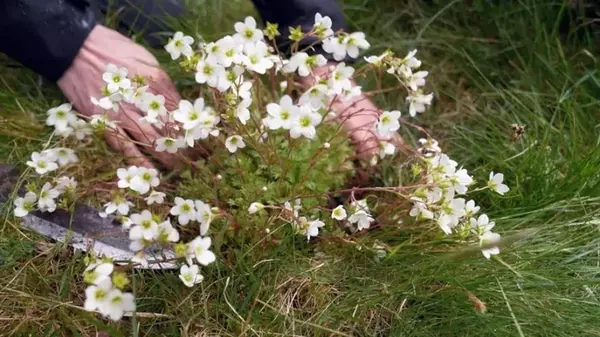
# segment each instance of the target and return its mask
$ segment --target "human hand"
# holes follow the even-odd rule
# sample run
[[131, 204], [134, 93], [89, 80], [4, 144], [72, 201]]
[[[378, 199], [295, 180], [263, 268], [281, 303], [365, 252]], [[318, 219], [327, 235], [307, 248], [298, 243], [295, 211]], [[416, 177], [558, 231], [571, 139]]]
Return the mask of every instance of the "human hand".
[[[111, 63], [128, 69], [131, 75], [140, 75], [148, 79], [149, 91], [165, 96], [165, 105], [168, 110], [174, 109], [178, 104], [180, 97], [173, 83], [167, 74], [161, 70], [158, 62], [154, 56], [143, 47], [117, 32], [101, 25], [96, 25], [84, 43], [71, 66], [59, 80], [58, 85], [64, 94], [81, 114], [89, 116], [103, 112], [91, 102], [91, 97], [98, 97], [105, 84], [102, 77], [107, 65]], [[157, 153], [154, 149], [155, 140], [164, 136], [159, 129], [150, 124], [139, 121], [145, 114], [132, 104], [122, 104], [119, 112], [108, 110], [108, 117], [112, 120], [118, 122], [118, 129], [106, 131], [106, 139], [113, 149], [123, 154], [130, 164], [140, 166], [153, 167], [152, 161], [142, 153], [141, 148], [145, 148], [146, 152], [151, 153], [156, 160], [168, 168], [173, 168], [179, 162], [175, 156], [164, 152]]]

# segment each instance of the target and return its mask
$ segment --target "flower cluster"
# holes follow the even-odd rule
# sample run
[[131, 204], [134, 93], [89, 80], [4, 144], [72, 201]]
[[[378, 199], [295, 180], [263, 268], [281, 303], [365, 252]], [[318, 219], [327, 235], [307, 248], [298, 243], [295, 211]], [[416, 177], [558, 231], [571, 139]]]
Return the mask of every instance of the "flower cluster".
[[125, 313], [134, 312], [136, 308], [133, 293], [122, 292], [130, 282], [126, 274], [121, 272], [115, 272], [115, 265], [108, 259], [100, 259], [93, 257], [88, 259], [89, 262], [83, 274], [84, 280], [89, 285], [85, 291], [86, 298], [84, 304], [84, 309], [88, 311], [97, 311], [102, 315], [116, 321], [120, 320]]

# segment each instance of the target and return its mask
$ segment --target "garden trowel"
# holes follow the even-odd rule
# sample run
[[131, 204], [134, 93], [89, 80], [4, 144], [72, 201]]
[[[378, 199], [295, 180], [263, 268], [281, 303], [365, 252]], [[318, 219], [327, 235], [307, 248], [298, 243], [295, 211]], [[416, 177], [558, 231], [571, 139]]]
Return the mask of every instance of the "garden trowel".
[[[52, 213], [36, 211], [30, 213], [22, 218], [23, 226], [55, 241], [65, 243], [77, 250], [82, 250], [88, 252], [92, 250], [100, 256], [110, 257], [117, 263], [130, 261], [135, 254], [129, 247], [130, 242], [127, 231], [110, 216], [101, 218], [97, 209], [77, 202], [72, 212], [59, 209]], [[9, 212], [11, 208], [10, 202], [14, 193], [21, 195], [23, 191], [15, 191], [19, 178], [19, 171], [12, 166], [0, 164], [0, 205]], [[148, 266], [138, 268], [165, 269], [175, 268], [174, 263], [158, 261], [171, 259], [174, 255], [171, 251], [147, 252]], [[154, 258], [151, 253], [155, 253]]]

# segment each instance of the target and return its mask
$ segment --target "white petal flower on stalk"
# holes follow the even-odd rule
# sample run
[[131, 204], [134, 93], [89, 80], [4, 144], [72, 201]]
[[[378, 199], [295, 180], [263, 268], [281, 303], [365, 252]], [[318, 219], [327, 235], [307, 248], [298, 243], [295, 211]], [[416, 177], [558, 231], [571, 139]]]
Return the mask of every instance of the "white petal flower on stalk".
[[489, 218], [486, 214], [481, 214], [478, 219], [472, 218], [470, 220], [470, 224], [471, 230], [475, 233], [479, 235], [483, 235], [485, 233], [490, 231], [494, 228], [495, 224], [495, 222], [491, 222], [490, 223]]
[[154, 191], [152, 191], [149, 196], [144, 199], [146, 201], [147, 205], [158, 204], [162, 204], [164, 201], [166, 194], [162, 192]]
[[118, 183], [118, 187], [122, 189], [129, 188], [131, 184], [131, 180], [138, 175], [139, 169], [139, 168], [135, 166], [131, 166], [127, 168], [121, 168], [117, 169], [117, 177], [119, 178]]
[[22, 217], [26, 216], [30, 212], [35, 211], [35, 204], [37, 200], [37, 195], [32, 192], [27, 192], [24, 197], [15, 198], [14, 203], [15, 207], [13, 212], [16, 217]]
[[323, 66], [327, 63], [327, 59], [323, 56], [319, 54], [314, 55], [310, 56], [304, 52], [298, 52], [292, 56], [287, 64], [282, 69], [284, 73], [292, 73], [297, 70], [298, 74], [303, 77], [309, 76], [314, 68], [318, 67]]
[[304, 218], [301, 218], [301, 222], [299, 230], [300, 234], [305, 235], [309, 241], [311, 237], [315, 237], [318, 236], [319, 232], [319, 228], [324, 227], [325, 223], [322, 221], [318, 220], [308, 221]]
[[236, 22], [234, 25], [235, 31], [237, 32], [236, 36], [239, 37], [242, 42], [247, 45], [252, 45], [259, 42], [263, 39], [263, 32], [259, 29], [257, 29], [257, 25], [255, 19], [249, 16], [245, 18], [244, 22]]
[[251, 203], [248, 209], [248, 213], [250, 214], [254, 214], [263, 209], [264, 209], [264, 205], [262, 203], [254, 202], [252, 203]]
[[125, 89], [131, 87], [131, 82], [127, 77], [128, 71], [125, 67], [119, 68], [113, 64], [108, 64], [105, 72], [102, 76], [103, 80], [107, 83], [107, 89], [110, 94], [117, 92], [121, 88]]
[[380, 116], [378, 121], [376, 125], [376, 130], [378, 135], [382, 137], [389, 137], [393, 133], [397, 131], [400, 127], [400, 122], [399, 120], [401, 115], [400, 111], [395, 110], [393, 111], [384, 111]]
[[251, 96], [252, 82], [248, 81], [244, 81], [241, 85], [236, 85], [232, 87], [232, 93], [237, 97], [238, 97], [243, 100], [250, 99], [251, 99]]
[[154, 221], [153, 216], [151, 212], [147, 210], [144, 210], [140, 213], [132, 214], [130, 217], [132, 223], [136, 225], [132, 227], [129, 232], [129, 238], [132, 240], [139, 240], [143, 239], [151, 241], [155, 239], [158, 235], [159, 229], [158, 225], [156, 221]]
[[489, 176], [488, 187], [492, 190], [501, 195], [504, 195], [507, 191], [508, 193], [509, 189], [507, 185], [503, 184], [504, 175], [502, 173], [498, 173], [494, 174], [493, 170]]
[[44, 154], [48, 154], [52, 157], [56, 158], [57, 164], [58, 162], [59, 167], [63, 167], [72, 163], [78, 163], [79, 160], [74, 150], [72, 149], [60, 147], [61, 148], [56, 148], [47, 150], [42, 153]]
[[156, 240], [162, 243], [174, 242], [178, 242], [180, 238], [179, 232], [172, 225], [170, 220], [167, 220], [160, 223], [157, 230], [158, 234]]
[[194, 254], [195, 259], [202, 265], [206, 266], [212, 263], [216, 260], [215, 254], [211, 251], [209, 249], [211, 245], [211, 237], [204, 237], [199, 236], [189, 243], [189, 247], [190, 251]]
[[360, 49], [364, 50], [369, 49], [370, 45], [366, 39], [365, 33], [361, 32], [354, 32], [345, 37], [344, 42], [346, 46], [346, 51], [348, 55], [352, 58], [358, 58], [360, 51]]
[[381, 160], [387, 156], [393, 156], [395, 153], [396, 147], [390, 142], [385, 141], [381, 141], [380, 143], [379, 141], [379, 156]]
[[413, 198], [413, 200], [414, 204], [409, 213], [410, 216], [414, 217], [418, 220], [429, 220], [434, 218], [434, 213], [427, 208], [427, 206], [422, 200]]
[[87, 311], [98, 311], [102, 312], [105, 307], [109, 297], [108, 295], [112, 288], [112, 283], [110, 279], [105, 279], [97, 285], [91, 285], [86, 288], [85, 293], [84, 309]]
[[306, 105], [299, 107], [299, 111], [292, 121], [290, 131], [290, 136], [293, 138], [299, 138], [301, 135], [309, 139], [313, 139], [316, 135], [316, 126], [320, 124], [322, 120], [322, 116], [317, 112], [313, 110], [311, 106]]
[[114, 200], [104, 205], [105, 209], [104, 212], [100, 212], [100, 216], [104, 218], [109, 214], [112, 214], [116, 212], [120, 215], [128, 215], [129, 213], [130, 207], [135, 205], [133, 203], [120, 196], [116, 196]]
[[114, 93], [114, 94], [107, 96], [101, 97], [100, 99], [94, 98], [96, 97], [91, 97], [90, 100], [92, 104], [101, 108], [101, 109], [108, 110], [113, 110], [114, 112], [118, 112], [120, 107], [119, 103], [122, 97], [120, 93]]
[[449, 178], [451, 186], [457, 194], [463, 194], [467, 193], [468, 188], [473, 182], [473, 178], [469, 175], [467, 170], [462, 168], [453, 173]]
[[109, 128], [116, 129], [117, 125], [115, 121], [110, 120], [107, 115], [100, 115], [96, 114], [91, 116], [91, 119], [89, 123], [92, 127], [97, 129], [100, 128]]
[[172, 60], [176, 60], [182, 55], [183, 55], [189, 58], [193, 55], [193, 51], [191, 46], [194, 42], [194, 39], [190, 36], [185, 35], [181, 32], [177, 31], [174, 35], [169, 41], [165, 47], [165, 49], [171, 56]]
[[347, 35], [333, 36], [324, 40], [323, 43], [323, 50], [329, 53], [333, 54], [335, 61], [342, 61], [347, 55], [352, 58], [357, 58], [361, 49], [365, 50], [369, 48], [370, 46], [365, 37], [365, 34], [361, 32], [355, 32]]
[[114, 321], [119, 321], [123, 317], [124, 313], [129, 312], [134, 312], [136, 308], [134, 295], [130, 293], [124, 293], [118, 289], [114, 288], [109, 291], [107, 296], [107, 300], [104, 306], [101, 310], [102, 314], [107, 317]]
[[179, 277], [182, 281], [187, 287], [191, 287], [203, 281], [203, 276], [199, 273], [199, 269], [198, 265], [193, 264], [190, 266], [186, 265], [182, 265], [180, 269], [180, 273]]
[[370, 228], [370, 225], [374, 220], [369, 213], [363, 210], [359, 210], [359, 211], [354, 212], [348, 219], [349, 222], [353, 224], [355, 223], [357, 224], [357, 228], [359, 231], [361, 230]]
[[333, 209], [331, 216], [334, 219], [340, 221], [346, 219], [347, 215], [347, 213], [343, 206], [344, 205], [340, 205]]
[[235, 153], [238, 149], [247, 147], [246, 146], [242, 137], [238, 135], [232, 135], [226, 139], [225, 144], [226, 147], [230, 153]]
[[101, 261], [94, 263], [87, 267], [84, 273], [84, 280], [88, 283], [95, 284], [93, 285], [98, 285], [110, 280], [110, 276], [114, 269], [114, 264], [107, 262], [103, 262]]
[[269, 58], [268, 47], [264, 42], [260, 41], [255, 44], [250, 45], [246, 45], [244, 49], [244, 54], [242, 58], [243, 65], [249, 70], [261, 74], [265, 74], [267, 69], [270, 69], [274, 65], [273, 61]]
[[56, 107], [52, 108], [47, 111], [48, 116], [46, 121], [46, 125], [50, 126], [54, 126], [58, 131], [67, 129], [69, 125], [73, 123], [77, 120], [77, 116], [72, 110], [72, 104], [66, 103]]
[[174, 200], [175, 204], [170, 210], [170, 214], [178, 217], [179, 224], [183, 225], [187, 225], [191, 221], [196, 220], [196, 212], [195, 208], [194, 201], [189, 199], [186, 200], [180, 197], [176, 197]]
[[210, 224], [214, 217], [214, 215], [209, 204], [207, 204], [200, 200], [195, 200], [196, 219], [200, 224], [200, 235], [204, 236], [208, 231]]
[[275, 103], [269, 103], [266, 108], [268, 116], [263, 119], [263, 123], [271, 130], [276, 130], [282, 128], [288, 130], [292, 127], [292, 123], [296, 116], [299, 112], [299, 108], [293, 102], [290, 96], [285, 95], [280, 99], [279, 104]]
[[319, 39], [323, 39], [330, 36], [334, 34], [333, 30], [331, 29], [332, 25], [332, 21], [330, 17], [326, 16], [323, 16], [319, 13], [315, 13], [315, 21], [313, 25], [313, 29], [316, 35]]
[[139, 167], [136, 175], [132, 178], [130, 183], [129, 188], [141, 194], [145, 194], [149, 191], [151, 187], [157, 187], [160, 183], [158, 176], [158, 172], [156, 169], [152, 168]]
[[31, 155], [31, 160], [27, 161], [27, 165], [35, 169], [36, 173], [41, 175], [58, 169], [58, 164], [54, 161], [57, 161], [55, 157], [48, 153], [43, 153], [41, 154], [37, 152], [33, 152]]
[[346, 66], [344, 62], [340, 62], [334, 69], [329, 77], [328, 82], [329, 88], [333, 94], [341, 95], [345, 91], [349, 91], [352, 89], [352, 85], [351, 78], [354, 73], [355, 69], [351, 67]]
[[480, 247], [482, 247], [482, 254], [488, 259], [490, 259], [491, 255], [496, 255], [500, 253], [500, 248], [499, 250], [498, 244], [500, 243], [501, 237], [499, 234], [491, 232], [487, 232], [480, 236]]
[[55, 188], [61, 193], [64, 193], [68, 191], [74, 191], [77, 186], [77, 182], [74, 178], [65, 176], [63, 176], [56, 179], [56, 184]]
[[415, 57], [417, 50], [415, 49], [408, 53], [402, 61], [402, 63], [412, 69], [417, 69], [421, 66], [422, 62]]
[[179, 102], [178, 109], [173, 112], [173, 116], [175, 121], [182, 123], [185, 130], [189, 130], [194, 128], [200, 125], [203, 127], [207, 124], [212, 124], [214, 120], [214, 116], [209, 113], [210, 109], [206, 106], [203, 98], [199, 98], [194, 101], [194, 104], [187, 100], [183, 100]]
[[148, 114], [143, 118], [150, 123], [159, 123], [158, 116], [166, 116], [167, 111], [165, 105], [165, 97], [162, 95], [155, 95], [148, 92], [143, 99], [140, 109]]
[[225, 92], [233, 86], [243, 83], [243, 77], [242, 75], [244, 71], [242, 67], [236, 65], [236, 66], [226, 70], [220, 74], [220, 76], [218, 79], [216, 88], [221, 92]]
[[[225, 36], [216, 42], [219, 49], [218, 63], [225, 67], [229, 67], [233, 64], [238, 64], [242, 62], [243, 44], [239, 38], [240, 37]], [[209, 54], [209, 58], [211, 57]]]
[[474, 200], [470, 200], [466, 202], [465, 209], [465, 217], [469, 218], [472, 217], [479, 212], [480, 208], [480, 206], [476, 206]]
[[218, 87], [219, 79], [224, 76], [225, 70], [221, 65], [207, 61], [206, 59], [202, 59], [197, 63], [195, 79], [197, 83], [203, 84], [205, 83], [211, 87], [216, 88]]
[[406, 99], [409, 104], [409, 113], [411, 117], [415, 117], [417, 113], [421, 113], [425, 111], [427, 106], [432, 104], [433, 93], [428, 94], [424, 95], [418, 90], [414, 92], [410, 92]]
[[155, 149], [157, 152], [161, 152], [165, 151], [169, 153], [175, 153], [181, 148], [183, 148], [187, 145], [184, 139], [180, 137], [176, 138], [166, 137], [156, 139], [156, 144]]
[[331, 36], [331, 37], [324, 39], [322, 43], [322, 47], [325, 52], [332, 54], [336, 61], [340, 61], [345, 58], [347, 53], [346, 46], [344, 39], [344, 36]]
[[406, 80], [406, 84], [411, 90], [416, 91], [417, 91], [419, 87], [421, 87], [425, 85], [425, 77], [427, 77], [428, 73], [427, 71], [419, 71], [419, 72], [407, 74]]
[[299, 104], [302, 105], [310, 104], [315, 111], [324, 107], [328, 104], [329, 99], [329, 95], [328, 93], [329, 89], [326, 85], [322, 84], [316, 84], [302, 94], [299, 100]]
[[246, 99], [239, 102], [234, 111], [234, 113], [235, 117], [239, 119], [240, 122], [244, 125], [246, 125], [247, 121], [251, 118], [250, 116], [250, 112], [249, 108], [252, 102], [251, 100], [247, 99]]

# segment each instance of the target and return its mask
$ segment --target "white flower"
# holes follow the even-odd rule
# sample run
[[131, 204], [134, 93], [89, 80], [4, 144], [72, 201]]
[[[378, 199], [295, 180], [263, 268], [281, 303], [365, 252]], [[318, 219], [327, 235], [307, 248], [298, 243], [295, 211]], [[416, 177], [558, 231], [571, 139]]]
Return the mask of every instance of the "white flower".
[[358, 210], [349, 217], [348, 220], [349, 222], [354, 224], [355, 223], [357, 224], [357, 228], [358, 230], [367, 229], [371, 226], [370, 225], [374, 220], [369, 213], [363, 210]]
[[296, 199], [294, 202], [294, 206], [293, 207], [289, 201], [287, 201], [284, 203], [284, 207], [287, 211], [292, 212], [294, 217], [297, 218], [298, 218], [299, 214], [299, 210], [302, 208], [301, 201], [300, 199]]
[[194, 264], [190, 266], [186, 265], [182, 265], [180, 269], [180, 273], [179, 277], [182, 281], [187, 287], [192, 287], [196, 284], [202, 282], [203, 276], [199, 274], [199, 266]]
[[314, 29], [315, 33], [319, 39], [323, 39], [330, 36], [334, 34], [333, 30], [331, 29], [332, 25], [332, 21], [330, 17], [326, 16], [322, 16], [320, 13], [316, 13], [315, 16], [315, 22], [313, 26], [313, 31]]
[[195, 77], [196, 82], [201, 83], [201, 84], [205, 83], [211, 87], [218, 88], [219, 79], [224, 76], [225, 70], [221, 65], [207, 61], [206, 59], [201, 59], [197, 64], [196, 70], [197, 70]]
[[47, 153], [52, 157], [56, 158], [59, 166], [63, 167], [71, 163], [78, 163], [79, 160], [74, 150], [68, 148], [64, 148], [56, 148], [44, 151], [43, 154]]
[[131, 228], [132, 225], [134, 225], [130, 218], [126, 216], [121, 216], [120, 219], [122, 227], [122, 228], [127, 230]]
[[170, 209], [170, 214], [173, 215], [178, 216], [178, 220], [179, 224], [183, 225], [187, 225], [190, 220], [196, 220], [196, 212], [193, 200], [188, 200], [190, 199], [185, 200], [179, 196], [174, 199], [175, 205]]
[[101, 217], [105, 217], [109, 214], [112, 214], [116, 212], [120, 215], [126, 215], [129, 213], [130, 207], [134, 205], [133, 203], [119, 196], [112, 201], [104, 205], [105, 209], [103, 213], [99, 213]]
[[63, 193], [67, 191], [74, 191], [77, 185], [77, 183], [75, 179], [71, 177], [63, 176], [57, 179], [56, 180], [56, 186], [55, 188], [61, 193]]
[[264, 205], [262, 203], [254, 202], [252, 203], [251, 203], [248, 209], [248, 213], [251, 214], [253, 214], [263, 209], [264, 207]]
[[77, 120], [73, 122], [70, 124], [74, 131], [75, 138], [79, 140], [82, 140], [93, 132], [89, 124], [85, 121], [81, 119], [77, 119]]
[[86, 298], [84, 304], [84, 309], [87, 311], [98, 311], [102, 312], [105, 307], [109, 297], [108, 295], [112, 288], [112, 283], [110, 278], [101, 280], [103, 281], [96, 285], [91, 285], [85, 289], [85, 294]]
[[234, 27], [240, 40], [247, 45], [251, 45], [255, 43], [260, 42], [263, 38], [263, 32], [259, 29], [256, 28], [257, 26], [255, 19], [251, 16], [246, 17], [244, 22], [235, 22]]
[[15, 208], [13, 212], [16, 217], [24, 217], [30, 212], [35, 210], [35, 204], [37, 200], [37, 195], [32, 192], [27, 192], [25, 196], [23, 197], [16, 198], [14, 201]]
[[346, 219], [347, 215], [347, 213], [343, 206], [344, 205], [339, 205], [333, 210], [331, 216], [333, 219], [340, 220], [340, 221]]
[[222, 92], [225, 92], [233, 86], [243, 83], [243, 76], [242, 76], [244, 69], [237, 65], [221, 73], [217, 83], [217, 89]]
[[392, 133], [397, 131], [400, 127], [400, 123], [399, 119], [401, 115], [400, 111], [395, 110], [393, 111], [384, 111], [380, 116], [378, 121], [376, 125], [377, 134], [382, 137], [388, 137]]
[[493, 255], [497, 255], [500, 251], [497, 245], [500, 243], [501, 237], [499, 234], [491, 232], [485, 232], [480, 238], [480, 247], [482, 247], [482, 254], [488, 259]]
[[156, 191], [152, 191], [149, 196], [144, 199], [146, 201], [147, 205], [158, 204], [162, 204], [166, 195], [165, 193]]
[[435, 218], [433, 212], [428, 209], [426, 204], [421, 200], [416, 198], [413, 199], [414, 203], [413, 206], [409, 213], [409, 215], [414, 217], [418, 220], [427, 220]]
[[218, 53], [211, 53], [210, 49], [208, 58], [215, 57], [217, 60], [217, 62], [225, 67], [230, 67], [233, 63], [238, 64], [242, 62], [243, 44], [240, 39], [235, 37], [229, 36], [225, 36], [216, 42], [218, 49]]
[[509, 190], [508, 186], [502, 183], [504, 178], [504, 176], [502, 173], [498, 173], [494, 174], [494, 172], [490, 172], [488, 184], [488, 187], [493, 190], [497, 193], [503, 196], [506, 192], [510, 191]]
[[466, 169], [459, 169], [449, 177], [450, 182], [452, 187], [457, 194], [463, 194], [467, 193], [468, 186], [473, 183], [473, 179], [468, 173]]
[[149, 191], [151, 187], [155, 187], [159, 185], [160, 181], [158, 177], [158, 172], [156, 169], [152, 168], [139, 167], [137, 170], [137, 174], [131, 179], [130, 183], [129, 188], [143, 195]]
[[175, 242], [179, 241], [180, 236], [178, 231], [173, 227], [169, 219], [158, 224], [158, 231], [157, 240], [160, 242]]
[[185, 141], [183, 138], [179, 137], [175, 139], [173, 138], [168, 137], [164, 137], [162, 138], [158, 138], [156, 141], [156, 145], [155, 149], [157, 152], [161, 152], [166, 151], [169, 153], [175, 153], [181, 148], [185, 147], [186, 145]]
[[333, 54], [335, 61], [342, 61], [347, 55], [353, 58], [357, 58], [361, 49], [368, 49], [370, 45], [365, 38], [365, 34], [361, 32], [355, 32], [346, 36], [342, 35], [337, 37], [333, 36], [328, 38], [323, 41], [323, 50], [329, 53]]
[[318, 112], [314, 111], [311, 106], [305, 105], [301, 106], [298, 113], [293, 120], [290, 130], [290, 136], [293, 138], [297, 138], [303, 136], [309, 139], [313, 139], [316, 135], [316, 126], [320, 124], [322, 120], [322, 116]]
[[33, 152], [31, 155], [31, 161], [27, 161], [27, 165], [35, 169], [36, 173], [42, 175], [48, 172], [54, 171], [59, 168], [56, 162], [56, 158], [49, 153], [43, 153], [41, 154], [37, 152]]
[[148, 92], [144, 97], [141, 103], [140, 109], [148, 114], [143, 119], [150, 123], [159, 123], [158, 116], [165, 116], [167, 111], [165, 105], [165, 97], [161, 95], [155, 95]]
[[132, 227], [129, 233], [129, 238], [132, 240], [138, 240], [143, 239], [151, 241], [157, 237], [159, 228], [157, 223], [153, 220], [153, 216], [151, 212], [147, 210], [143, 210], [142, 213], [138, 213], [130, 215], [130, 219], [135, 226]]
[[379, 144], [379, 157], [382, 159], [387, 156], [389, 156], [394, 155], [396, 147], [391, 143], [386, 141], [381, 141]]
[[355, 70], [352, 67], [346, 66], [344, 62], [341, 62], [335, 67], [328, 80], [328, 85], [332, 92], [333, 93], [339, 95], [343, 94], [344, 91], [349, 91], [352, 89], [352, 85], [351, 78]]
[[328, 91], [329, 89], [326, 85], [322, 84], [316, 84], [302, 94], [299, 100], [299, 104], [302, 105], [310, 104], [313, 109], [317, 110], [324, 107], [328, 103], [329, 99]]
[[406, 97], [406, 100], [409, 104], [409, 113], [411, 117], [415, 117], [417, 113], [421, 113], [425, 111], [427, 105], [431, 105], [433, 97], [433, 93], [428, 94], [424, 96], [419, 90], [414, 92], [410, 92], [409, 96]]
[[84, 274], [86, 282], [96, 285], [102, 284], [103, 282], [110, 281], [110, 276], [114, 269], [114, 265], [112, 263], [104, 262], [100, 260], [88, 266]]
[[466, 202], [465, 208], [465, 212], [466, 212], [465, 216], [469, 218], [476, 214], [477, 214], [480, 209], [480, 207], [475, 205], [475, 204], [474, 200], [470, 200]]
[[369, 48], [370, 44], [367, 41], [364, 32], [354, 32], [347, 36], [344, 40], [346, 47], [346, 51], [348, 55], [352, 58], [357, 58], [361, 49], [365, 50]]
[[292, 73], [297, 70], [299, 75], [303, 77], [309, 76], [312, 70], [317, 67], [323, 66], [327, 63], [327, 59], [322, 55], [318, 54], [311, 56], [304, 52], [298, 52], [292, 56], [287, 64], [282, 69], [284, 73]]
[[67, 129], [70, 124], [76, 122], [77, 118], [76, 114], [72, 110], [72, 104], [66, 103], [57, 107], [49, 109], [47, 112], [48, 116], [46, 123], [49, 126], [54, 126], [57, 130], [61, 131]]
[[194, 39], [190, 36], [186, 36], [181, 32], [177, 31], [174, 35], [169, 41], [165, 47], [166, 51], [171, 55], [172, 60], [177, 60], [182, 54], [188, 58], [192, 56], [193, 52], [191, 45], [194, 43]]
[[89, 124], [95, 128], [105, 128], [107, 127], [115, 129], [117, 128], [116, 122], [112, 121], [107, 117], [109, 116], [95, 114], [95, 115], [90, 116], [92, 117], [89, 123]]
[[196, 200], [195, 203], [196, 215], [196, 219], [200, 224], [200, 235], [205, 235], [208, 231], [210, 224], [214, 217], [210, 205], [205, 203], [200, 200]]
[[193, 129], [198, 126], [204, 128], [208, 125], [212, 126], [215, 118], [210, 113], [211, 109], [205, 106], [204, 98], [197, 98], [193, 104], [186, 100], [179, 101], [178, 109], [173, 112], [173, 116], [175, 121], [182, 123], [185, 130]]
[[114, 321], [119, 321], [123, 316], [125, 312], [131, 312], [135, 311], [136, 306], [135, 301], [133, 294], [129, 293], [124, 293], [120, 290], [115, 288], [108, 292], [107, 299], [104, 305], [100, 310], [103, 315], [109, 318]]
[[425, 78], [428, 74], [428, 72], [426, 71], [419, 71], [419, 72], [408, 74], [406, 80], [406, 85], [412, 89], [413, 91], [417, 91], [419, 87], [424, 86], [425, 84]]
[[243, 148], [246, 146], [244, 142], [242, 137], [238, 135], [232, 135], [226, 139], [225, 144], [226, 147], [230, 153], [235, 153], [239, 148]]
[[199, 236], [189, 243], [189, 248], [198, 262], [202, 265], [206, 266], [214, 262], [216, 258], [215, 254], [211, 251], [209, 249], [211, 245], [211, 238], [207, 237], [203, 238]]
[[138, 171], [139, 171], [138, 167], [134, 166], [130, 166], [130, 167], [126, 169], [124, 168], [119, 168], [116, 173], [119, 179], [118, 183], [118, 187], [123, 189], [126, 188], [130, 187], [131, 181], [134, 177], [138, 175]]
[[111, 95], [103, 97], [99, 99], [92, 97], [90, 99], [93, 105], [98, 106], [103, 109], [106, 110], [111, 110], [111, 109], [115, 112], [119, 112], [119, 103], [122, 97], [120, 93], [115, 93]]
[[472, 230], [477, 234], [482, 235], [487, 232], [491, 231], [495, 225], [495, 222], [491, 222], [490, 223], [489, 218], [486, 214], [481, 214], [478, 219], [472, 218], [470, 220], [470, 225]]
[[234, 114], [240, 121], [245, 126], [247, 122], [250, 118], [250, 112], [249, 108], [252, 102], [250, 99], [243, 99], [237, 106], [234, 112]]
[[268, 47], [264, 42], [260, 41], [255, 44], [245, 46], [244, 54], [242, 59], [244, 65], [248, 70], [253, 71], [260, 74], [265, 74], [267, 69], [270, 69], [274, 64], [272, 60], [268, 56]]
[[244, 81], [241, 85], [237, 85], [232, 87], [232, 93], [237, 97], [238, 97], [243, 100], [247, 100], [251, 99], [251, 94], [252, 82], [248, 81]]
[[117, 66], [113, 64], [108, 64], [105, 72], [102, 76], [103, 80], [107, 83], [107, 89], [110, 94], [117, 92], [121, 88], [126, 89], [130, 87], [132, 82], [127, 78], [128, 72], [126, 68], [117, 68]]
[[319, 230], [319, 228], [324, 227], [325, 223], [324, 222], [319, 220], [308, 221], [307, 222], [305, 218], [301, 218], [301, 220], [305, 220], [301, 223], [300, 233], [303, 235], [306, 235], [309, 241], [311, 237], [315, 237], [318, 236]]
[[402, 63], [412, 69], [418, 69], [421, 65], [422, 62], [415, 57], [417, 51], [416, 49], [411, 51], [407, 54], [407, 56], [403, 59]]
[[292, 127], [292, 123], [295, 117], [299, 112], [299, 108], [294, 104], [290, 96], [286, 95], [280, 98], [279, 104], [273, 103], [269, 103], [266, 108], [268, 115], [267, 117], [263, 119], [263, 122], [269, 129], [274, 130], [281, 128], [288, 130]]

